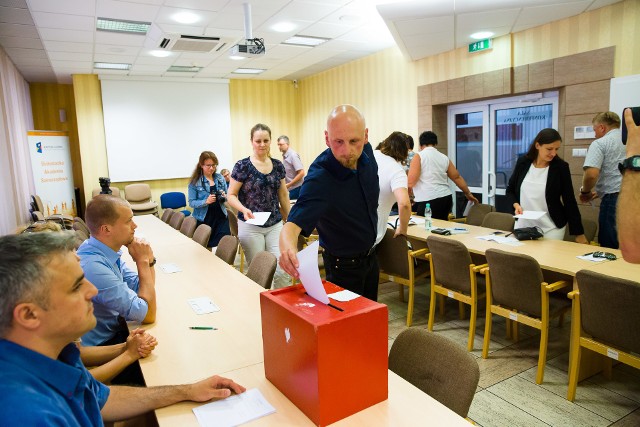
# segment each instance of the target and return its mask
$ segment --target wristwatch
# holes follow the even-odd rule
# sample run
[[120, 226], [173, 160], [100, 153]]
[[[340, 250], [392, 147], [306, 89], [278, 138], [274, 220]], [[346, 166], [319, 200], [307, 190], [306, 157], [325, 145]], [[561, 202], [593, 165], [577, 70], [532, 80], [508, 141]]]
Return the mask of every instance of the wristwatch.
[[629, 170], [636, 171], [640, 171], [640, 155], [635, 155], [625, 159], [623, 162], [618, 165], [619, 169], [622, 174], [628, 169]]
[[154, 256], [153, 261], [149, 262], [149, 266], [152, 267], [156, 264], [157, 260]]

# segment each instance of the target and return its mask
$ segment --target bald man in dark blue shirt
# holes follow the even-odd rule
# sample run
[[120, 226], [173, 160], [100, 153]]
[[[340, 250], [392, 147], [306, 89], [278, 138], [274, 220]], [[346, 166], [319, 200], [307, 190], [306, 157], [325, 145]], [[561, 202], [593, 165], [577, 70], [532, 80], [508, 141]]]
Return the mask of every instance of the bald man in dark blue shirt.
[[316, 227], [319, 233], [320, 244], [325, 250], [323, 254], [327, 280], [375, 301], [377, 297], [379, 271], [374, 246], [376, 235], [378, 198], [379, 194], [378, 170], [371, 146], [368, 141], [368, 132], [363, 115], [352, 105], [342, 105], [333, 109], [328, 119], [325, 134], [326, 143], [329, 148], [319, 155], [310, 167], [299, 196], [280, 235], [280, 266], [294, 277], [298, 277], [297, 239], [300, 234], [308, 236]]

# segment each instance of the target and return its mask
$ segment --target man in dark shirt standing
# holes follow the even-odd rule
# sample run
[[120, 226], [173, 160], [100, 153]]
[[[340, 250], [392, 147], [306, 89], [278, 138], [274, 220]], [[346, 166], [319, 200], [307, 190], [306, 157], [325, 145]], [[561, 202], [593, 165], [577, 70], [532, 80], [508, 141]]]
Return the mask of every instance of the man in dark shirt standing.
[[317, 227], [320, 239], [320, 244], [325, 250], [323, 254], [327, 280], [375, 301], [377, 297], [379, 271], [374, 246], [376, 235], [379, 188], [376, 164], [371, 146], [368, 141], [368, 130], [363, 116], [358, 109], [350, 105], [341, 105], [334, 108], [328, 117], [325, 138], [328, 149], [318, 156], [310, 167], [304, 182], [297, 202], [293, 207], [280, 235], [280, 265], [287, 273], [298, 278], [297, 239], [300, 234], [307, 236]]

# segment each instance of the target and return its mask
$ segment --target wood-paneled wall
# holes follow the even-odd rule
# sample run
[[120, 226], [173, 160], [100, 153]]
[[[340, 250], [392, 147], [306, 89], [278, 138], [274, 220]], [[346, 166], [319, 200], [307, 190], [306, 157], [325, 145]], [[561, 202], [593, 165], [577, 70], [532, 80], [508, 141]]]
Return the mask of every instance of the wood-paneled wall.
[[[73, 178], [75, 187], [83, 189], [83, 178], [79, 142], [77, 128], [78, 130], [73, 90], [73, 86], [67, 84], [61, 85], [57, 84], [39, 83], [33, 83], [29, 85], [32, 105], [32, 111], [35, 130], [51, 130], [68, 132]], [[66, 116], [66, 120], [62, 123], [60, 110], [63, 110]], [[78, 203], [83, 204], [83, 196], [81, 190], [81, 198]]]

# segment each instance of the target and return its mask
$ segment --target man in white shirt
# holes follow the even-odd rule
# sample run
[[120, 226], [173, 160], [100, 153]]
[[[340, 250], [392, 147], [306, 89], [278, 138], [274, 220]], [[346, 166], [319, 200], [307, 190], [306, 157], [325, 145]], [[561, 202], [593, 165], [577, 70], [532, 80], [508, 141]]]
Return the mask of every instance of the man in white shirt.
[[283, 135], [278, 138], [277, 143], [279, 149], [283, 155], [283, 163], [285, 167], [286, 176], [285, 177], [286, 186], [289, 191], [289, 196], [290, 200], [298, 199], [300, 188], [304, 180], [305, 172], [299, 154], [289, 147], [290, 144], [288, 136]]
[[618, 166], [625, 158], [625, 149], [621, 139], [620, 118], [616, 113], [610, 111], [597, 114], [592, 120], [593, 128], [597, 139], [592, 142], [588, 150], [583, 167], [584, 172], [580, 194], [580, 199], [584, 204], [600, 196], [600, 200], [598, 243], [602, 246], [617, 249], [619, 246], [616, 227], [616, 207], [622, 179]]

